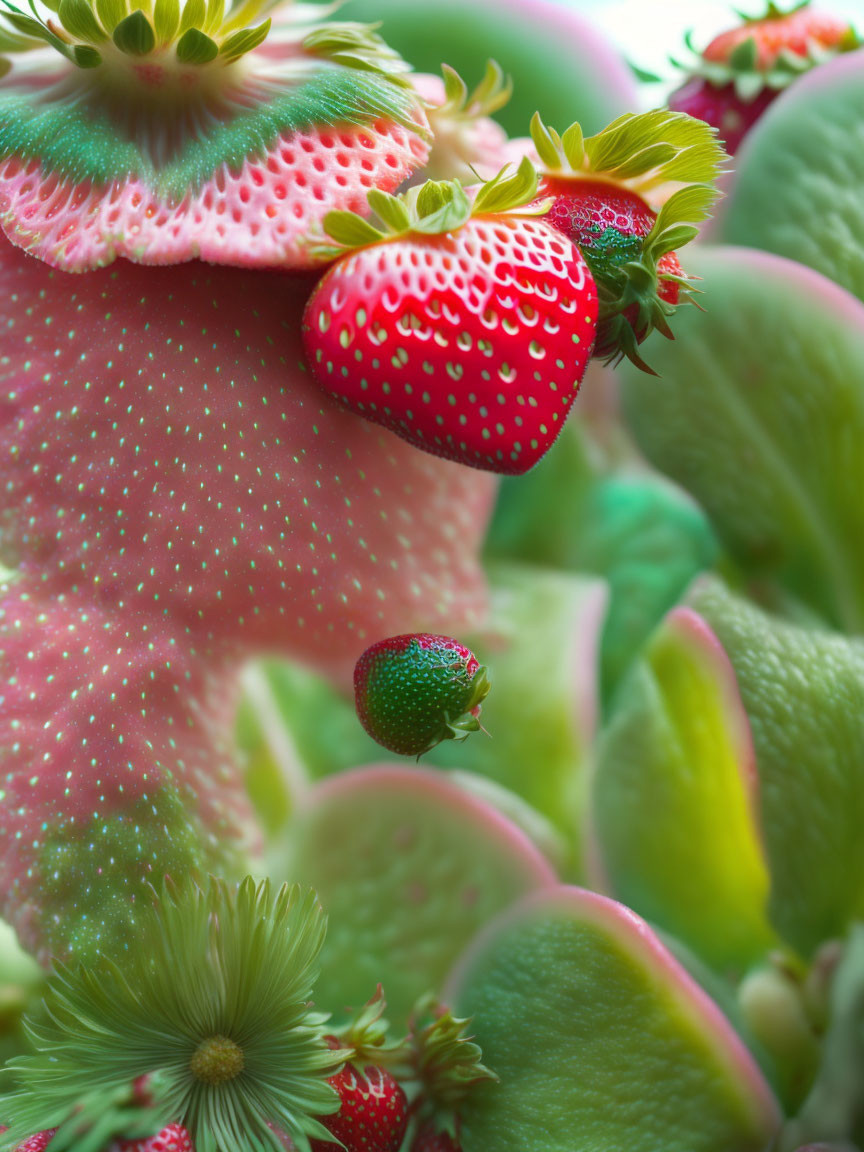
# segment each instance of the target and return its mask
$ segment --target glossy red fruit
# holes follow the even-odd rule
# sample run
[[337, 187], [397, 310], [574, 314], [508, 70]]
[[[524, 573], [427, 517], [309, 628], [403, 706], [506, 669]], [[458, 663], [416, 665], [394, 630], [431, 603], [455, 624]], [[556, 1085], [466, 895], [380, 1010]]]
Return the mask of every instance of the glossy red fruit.
[[428, 634], [407, 634], [384, 639], [369, 647], [358, 660], [354, 673], [355, 706], [362, 725], [372, 738], [389, 750], [402, 755], [421, 755], [445, 739], [462, 740], [481, 727], [478, 718], [483, 700], [490, 688], [486, 672], [471, 650], [450, 637]]
[[361, 247], [340, 259], [324, 276], [309, 301], [304, 319], [304, 340], [314, 378], [331, 396], [367, 419], [387, 427], [420, 449], [470, 466], [501, 473], [522, 474], [536, 464], [556, 439], [572, 406], [593, 347], [597, 313], [595, 284], [578, 249], [541, 219], [508, 211], [473, 214], [458, 184], [446, 193], [465, 201], [465, 218], [437, 233], [424, 225]]
[[716, 128], [728, 152], [734, 154], [748, 131], [780, 93], [799, 76], [837, 53], [858, 47], [861, 43], [848, 21], [811, 8], [807, 1], [790, 9], [782, 9], [771, 0], [765, 12], [719, 34], [706, 47], [690, 70], [692, 76], [669, 98], [669, 107], [702, 120]]
[[57, 1130], [56, 1128], [51, 1128], [35, 1134], [17, 1146], [15, 1152], [42, 1152], [46, 1149]]
[[195, 1152], [193, 1141], [188, 1131], [179, 1124], [169, 1124], [157, 1134], [147, 1139], [117, 1141], [112, 1147], [111, 1152]]
[[399, 1152], [405, 1135], [408, 1121], [408, 1105], [405, 1093], [389, 1072], [375, 1065], [366, 1065], [362, 1070], [349, 1063], [328, 1080], [336, 1090], [341, 1100], [340, 1109], [336, 1114], [320, 1117], [321, 1122], [333, 1135], [334, 1141], [310, 1140], [311, 1152], [337, 1152], [339, 1140], [347, 1152]]

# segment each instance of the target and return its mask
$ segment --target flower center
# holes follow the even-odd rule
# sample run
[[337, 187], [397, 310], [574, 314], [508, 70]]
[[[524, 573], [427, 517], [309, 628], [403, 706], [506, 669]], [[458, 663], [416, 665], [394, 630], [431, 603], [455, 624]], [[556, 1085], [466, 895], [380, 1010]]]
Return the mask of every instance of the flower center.
[[213, 1085], [224, 1083], [234, 1079], [242, 1072], [245, 1062], [242, 1050], [234, 1041], [225, 1036], [217, 1035], [201, 1042], [192, 1057], [190, 1063], [191, 1072], [197, 1080]]

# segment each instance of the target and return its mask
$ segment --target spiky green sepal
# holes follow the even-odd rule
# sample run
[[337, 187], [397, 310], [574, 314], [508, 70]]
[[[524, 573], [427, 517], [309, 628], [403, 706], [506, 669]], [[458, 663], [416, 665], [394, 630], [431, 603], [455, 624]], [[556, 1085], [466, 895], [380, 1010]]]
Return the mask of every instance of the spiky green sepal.
[[439, 118], [449, 120], [475, 120], [482, 116], [492, 116], [509, 102], [513, 91], [512, 79], [506, 75], [496, 61], [489, 59], [487, 63], [483, 78], [475, 88], [469, 91], [468, 86], [456, 70], [446, 64], [441, 64], [445, 91], [445, 102], [439, 105], [427, 104], [431, 122]]
[[[863, 42], [851, 24], [841, 42], [835, 47], [829, 48], [814, 40], [809, 41], [804, 53], [781, 51], [768, 69], [759, 67], [757, 42], [751, 36], [740, 43], [725, 62], [706, 60], [694, 44], [691, 30], [684, 35], [685, 43], [691, 54], [691, 60], [682, 63], [670, 57], [672, 64], [686, 73], [688, 78], [700, 77], [715, 87], [720, 88], [732, 84], [739, 99], [746, 104], [752, 102], [766, 89], [779, 92], [805, 72], [832, 59], [838, 54], [860, 48]], [[770, 0], [766, 8], [758, 17], [738, 12], [745, 25], [756, 24], [766, 20], [781, 19], [808, 7], [811, 0], [803, 0], [789, 8], [782, 8]]]
[[326, 1016], [312, 1011], [309, 1003], [326, 922], [315, 895], [286, 885], [275, 892], [268, 881], [257, 884], [249, 877], [236, 887], [211, 877], [207, 882], [166, 883], [153, 907], [140, 915], [137, 934], [121, 964], [106, 956], [77, 969], [58, 965], [49, 982], [42, 1012], [30, 1019], [27, 1030], [36, 1052], [9, 1062], [16, 1088], [0, 1102], [0, 1112], [10, 1125], [0, 1145], [9, 1150], [35, 1131], [68, 1123], [84, 1103], [125, 1091], [141, 1076], [160, 1072], [159, 1119], [183, 1124], [192, 1135], [197, 1152], [268, 1152], [285, 1147], [271, 1124], [289, 1134], [298, 1150], [308, 1152], [310, 1136], [327, 1139], [327, 1130], [314, 1118], [337, 1110], [338, 1097], [326, 1080], [344, 1062], [345, 1052], [330, 1049], [324, 1039]]
[[405, 1073], [408, 1053], [405, 1037], [396, 1039], [391, 1035], [389, 1021], [385, 1018], [386, 1002], [382, 986], [379, 984], [374, 995], [348, 1023], [333, 1032], [346, 1052], [345, 1061], [363, 1066], [368, 1063], [387, 1068], [397, 1073]]
[[[599, 179], [619, 186], [640, 197], [652, 211], [659, 207], [652, 229], [644, 239], [633, 237], [633, 258], [593, 272], [598, 291], [599, 311], [594, 357], [608, 363], [627, 357], [644, 370], [651, 371], [638, 352], [638, 345], [654, 328], [671, 339], [668, 319], [679, 305], [692, 299], [695, 289], [687, 278], [658, 271], [658, 264], [665, 254], [676, 252], [698, 234], [698, 225], [706, 220], [719, 194], [715, 184], [728, 157], [717, 139], [716, 129], [686, 114], [659, 108], [648, 113], [623, 115], [594, 137], [585, 138], [577, 122], [561, 134], [544, 124], [538, 113], [531, 121], [531, 135], [545, 174], [559, 180]], [[674, 280], [679, 286], [678, 305], [665, 301], [658, 295], [661, 280]]]
[[429, 181], [396, 196], [374, 189], [367, 194], [367, 202], [373, 214], [372, 219], [345, 210], [330, 212], [322, 220], [327, 239], [310, 244], [310, 252], [318, 259], [336, 259], [355, 249], [381, 243], [411, 234], [436, 235], [457, 230], [474, 216], [506, 213], [538, 216], [548, 211], [549, 201], [537, 202], [538, 175], [530, 161], [525, 157], [513, 173], [507, 165], [480, 187], [472, 199], [460, 181]]
[[438, 1131], [446, 1131], [455, 1138], [458, 1133], [459, 1110], [474, 1088], [484, 1081], [498, 1081], [497, 1075], [482, 1063], [482, 1050], [468, 1034], [471, 1019], [455, 1017], [431, 995], [423, 998], [416, 1006], [409, 1025], [409, 1041], [411, 1057], [411, 1077], [416, 1082], [415, 1113], [420, 1122], [431, 1122]]

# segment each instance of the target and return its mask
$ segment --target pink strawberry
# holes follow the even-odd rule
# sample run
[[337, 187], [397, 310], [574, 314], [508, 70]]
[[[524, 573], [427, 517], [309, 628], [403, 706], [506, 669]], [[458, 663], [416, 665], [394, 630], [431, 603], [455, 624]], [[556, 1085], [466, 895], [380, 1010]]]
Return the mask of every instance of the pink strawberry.
[[584, 138], [579, 124], [572, 124], [561, 136], [535, 116], [531, 125], [531, 136], [541, 170], [540, 194], [553, 201], [544, 220], [578, 246], [598, 287], [599, 315], [594, 357], [613, 362], [625, 355], [649, 372], [636, 347], [656, 328], [666, 337], [673, 337], [668, 321], [678, 304], [689, 299], [691, 291], [676, 250], [693, 237], [717, 195], [714, 186], [723, 154], [706, 125], [689, 117], [661, 110], [640, 115], [623, 116], [594, 137]]
[[255, 839], [252, 815], [232, 746], [238, 667], [251, 655], [268, 650], [303, 659], [348, 686], [358, 650], [376, 636], [438, 625], [468, 627], [485, 609], [485, 586], [476, 555], [493, 494], [492, 479], [423, 454], [329, 401], [298, 366], [304, 286], [277, 274], [187, 266], [154, 270], [125, 264], [80, 278], [57, 273], [3, 242], [0, 248], [0, 325], [8, 335], [0, 362], [0, 471], [3, 563], [16, 573], [0, 592], [0, 741], [6, 797], [0, 815], [2, 914], [13, 921], [26, 945], [43, 956], [85, 950], [119, 932], [144, 879], [213, 866]]
[[450, 637], [425, 634], [394, 636], [380, 641], [366, 650], [357, 662], [354, 678], [356, 711], [363, 727], [379, 744], [399, 754], [420, 756], [445, 739], [463, 740], [480, 726], [478, 718], [482, 702], [489, 690], [488, 677], [471, 650]]
[[377, 1065], [367, 1064], [362, 1069], [349, 1062], [343, 1069], [329, 1078], [329, 1082], [339, 1095], [340, 1107], [336, 1114], [320, 1117], [321, 1122], [333, 1135], [334, 1141], [310, 1140], [311, 1152], [336, 1152], [339, 1141], [347, 1152], [399, 1152], [406, 1132], [408, 1120], [408, 1103], [405, 1093], [391, 1074]]
[[670, 108], [696, 117], [715, 127], [730, 154], [735, 153], [745, 135], [782, 90], [806, 71], [839, 53], [859, 47], [860, 41], [848, 21], [811, 9], [807, 0], [786, 11], [770, 0], [763, 15], [745, 18], [741, 24], [716, 36], [687, 70], [691, 75], [669, 98]]
[[59, 268], [80, 271], [102, 266], [121, 256], [140, 263], [167, 264], [196, 258], [239, 265], [296, 266], [309, 261], [310, 249], [299, 241], [332, 208], [363, 209], [368, 188], [393, 189], [427, 158], [428, 127], [422, 107], [406, 81], [407, 66], [370, 29], [358, 24], [323, 23], [316, 6], [266, 0], [206, 5], [190, 0], [141, 8], [92, 0], [75, 0], [42, 17], [36, 5], [26, 15], [7, 4], [0, 16], [0, 68], [0, 226], [12, 241]]
[[532, 467], [553, 444], [571, 408], [593, 346], [597, 304], [594, 283], [578, 250], [541, 220], [519, 211], [536, 196], [536, 174], [527, 159], [510, 180], [500, 175], [481, 187], [472, 205], [459, 183], [429, 183], [403, 199], [370, 194], [370, 203], [391, 231], [389, 236], [356, 217], [333, 213], [324, 222], [335, 241], [363, 246], [340, 259], [322, 279], [310, 299], [304, 318], [304, 340], [312, 372], [322, 388], [350, 409], [386, 427], [425, 451], [482, 469], [518, 475]]
[[145, 1139], [117, 1141], [108, 1152], [195, 1152], [193, 1141], [188, 1131], [179, 1124], [169, 1124], [154, 1136]]

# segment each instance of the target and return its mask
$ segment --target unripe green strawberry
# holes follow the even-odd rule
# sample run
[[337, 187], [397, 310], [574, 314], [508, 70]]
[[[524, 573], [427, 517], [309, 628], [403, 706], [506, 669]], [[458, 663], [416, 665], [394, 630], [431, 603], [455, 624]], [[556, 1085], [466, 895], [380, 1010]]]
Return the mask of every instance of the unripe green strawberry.
[[358, 660], [354, 673], [355, 703], [361, 725], [379, 743], [395, 753], [420, 756], [445, 739], [461, 740], [481, 727], [478, 718], [481, 703], [490, 689], [487, 673], [470, 650], [451, 637], [427, 634], [406, 634], [385, 639], [369, 647]]

